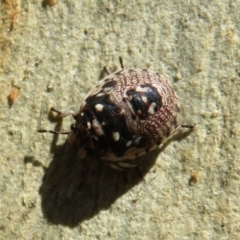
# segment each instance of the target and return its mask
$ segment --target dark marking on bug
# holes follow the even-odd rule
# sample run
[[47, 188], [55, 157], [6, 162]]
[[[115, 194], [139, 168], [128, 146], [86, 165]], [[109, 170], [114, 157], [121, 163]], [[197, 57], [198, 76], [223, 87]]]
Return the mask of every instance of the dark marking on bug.
[[105, 83], [102, 87], [103, 88], [114, 88], [116, 86], [117, 82], [118, 81], [110, 80], [109, 81]]
[[[78, 114], [75, 118], [77, 122], [77, 125], [81, 124], [85, 127], [85, 131], [89, 128], [88, 123], [92, 123], [89, 130], [89, 137], [88, 142], [90, 141], [93, 143], [94, 147], [100, 155], [105, 151], [109, 151], [113, 152], [117, 156], [123, 156], [125, 152], [128, 147], [127, 144], [130, 141], [134, 141], [135, 136], [132, 135], [128, 130], [126, 122], [126, 118], [121, 108], [116, 105], [109, 99], [109, 95], [105, 95], [98, 97], [95, 95], [86, 98], [86, 104], [83, 109], [81, 114]], [[135, 145], [136, 147], [141, 148], [145, 148], [148, 142], [148, 138], [144, 136], [140, 137], [139, 141]], [[111, 81], [106, 87], [115, 85]], [[91, 137], [97, 135], [98, 139]], [[101, 111], [99, 110], [101, 105]], [[100, 135], [99, 132], [96, 131], [100, 131]]]
[[157, 89], [149, 84], [141, 84], [140, 86], [135, 88], [136, 89], [130, 89], [125, 93], [127, 94], [129, 103], [130, 103], [135, 114], [137, 116], [142, 120], [144, 120], [148, 118], [148, 117], [156, 112], [161, 108], [162, 104], [162, 99], [157, 90]]

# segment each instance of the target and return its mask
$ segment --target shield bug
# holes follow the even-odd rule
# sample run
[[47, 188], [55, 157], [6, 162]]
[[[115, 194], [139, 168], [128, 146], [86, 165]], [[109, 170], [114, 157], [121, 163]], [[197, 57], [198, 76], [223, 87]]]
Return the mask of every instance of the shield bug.
[[182, 128], [194, 128], [191, 124], [187, 125], [178, 123], [179, 104], [177, 96], [167, 80], [161, 75], [153, 71], [142, 69], [125, 70], [122, 59], [120, 56], [120, 61], [121, 69], [110, 74], [106, 67], [104, 69], [107, 74], [94, 88], [90, 90], [82, 102], [78, 111], [61, 112], [53, 108], [51, 110], [63, 117], [71, 115], [75, 119], [75, 123], [71, 125], [71, 131], [67, 132], [59, 132], [55, 131], [39, 130], [39, 132], [49, 132], [57, 134], [69, 134], [69, 140], [77, 151], [80, 158], [85, 157], [87, 153], [93, 151], [102, 159], [111, 161], [111, 167], [118, 168], [132, 167], [132, 165], [122, 162], [124, 160], [133, 159], [154, 149], [158, 146], [165, 140]]

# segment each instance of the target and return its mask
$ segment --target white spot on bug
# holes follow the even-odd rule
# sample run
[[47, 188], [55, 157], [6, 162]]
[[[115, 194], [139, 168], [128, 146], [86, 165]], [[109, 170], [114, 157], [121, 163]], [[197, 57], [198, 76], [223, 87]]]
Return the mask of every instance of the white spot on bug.
[[128, 95], [128, 99], [130, 102], [133, 98], [131, 94], [129, 97]]
[[96, 104], [95, 107], [96, 111], [101, 112], [103, 110], [104, 106], [101, 104]]
[[97, 141], [99, 141], [98, 137], [95, 135], [94, 135], [91, 137]]
[[104, 89], [103, 87], [103, 91], [106, 93], [108, 93], [114, 88], [110, 87], [106, 87]]
[[147, 87], [145, 87], [137, 86], [136, 89], [137, 92], [147, 92], [149, 88]]
[[103, 92], [99, 92], [96, 96], [96, 97], [100, 97], [105, 95], [105, 93]]
[[105, 135], [104, 134], [104, 133], [101, 127], [96, 119], [95, 118], [92, 122], [92, 125], [94, 129], [96, 134], [99, 136]]
[[146, 96], [142, 96], [142, 99], [144, 103], [147, 103], [148, 101]]
[[119, 132], [113, 132], [112, 135], [114, 141], [118, 141], [120, 138], [120, 136]]
[[127, 100], [128, 99], [128, 95], [125, 93], [129, 90], [127, 89], [126, 89], [123, 94], [123, 99]]
[[155, 112], [154, 108], [156, 107], [156, 103], [154, 102], [152, 103], [151, 104], [148, 110], [149, 115], [150, 114], [154, 114]]
[[137, 137], [134, 141], [134, 144], [137, 145], [138, 145], [141, 139], [141, 137]]
[[132, 141], [128, 141], [126, 144], [126, 147], [128, 147], [132, 145]]
[[118, 114], [122, 115], [125, 115], [125, 110], [123, 109], [120, 110], [122, 111]]
[[91, 123], [89, 122], [87, 122], [87, 128], [90, 129], [91, 129]]

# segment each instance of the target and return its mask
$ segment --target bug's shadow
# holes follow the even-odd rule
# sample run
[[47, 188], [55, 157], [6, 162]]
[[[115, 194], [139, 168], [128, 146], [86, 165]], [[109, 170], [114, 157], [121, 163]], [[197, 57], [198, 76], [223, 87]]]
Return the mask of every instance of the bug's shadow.
[[[53, 158], [48, 168], [44, 168], [45, 172], [42, 184], [39, 191], [42, 200], [41, 202], [42, 210], [45, 217], [50, 223], [65, 225], [70, 227], [74, 227], [85, 220], [92, 218], [102, 210], [107, 209], [121, 196], [143, 180], [143, 176], [151, 169], [160, 153], [172, 141], [169, 140], [161, 147], [137, 159], [138, 168], [130, 169], [123, 172], [115, 170], [109, 167], [107, 162], [99, 160], [94, 157], [89, 157], [82, 160], [78, 157], [71, 145], [67, 141], [61, 146], [56, 145], [58, 135], [54, 135], [52, 142], [51, 151], [53, 154]], [[26, 156], [24, 160], [26, 162], [32, 161], [34, 165], [39, 166], [39, 161], [33, 160], [31, 157]], [[173, 138], [176, 140], [181, 140], [183, 139]], [[189, 134], [188, 132], [185, 137]]]
[[[42, 210], [44, 215], [49, 222], [53, 224], [62, 224], [73, 228], [83, 221], [91, 218], [104, 209], [108, 209], [118, 198], [144, 179], [142, 177], [146, 174], [155, 162], [156, 159], [159, 153], [159, 149], [137, 159], [139, 167], [139, 172], [136, 168], [127, 170], [123, 172], [114, 170], [108, 166], [107, 162], [99, 160], [94, 157], [89, 157], [83, 160], [79, 159], [76, 153], [70, 144], [67, 141], [64, 145], [55, 147], [53, 158], [48, 168], [46, 168], [42, 184], [39, 191], [42, 201]], [[57, 140], [53, 139], [53, 143]]]

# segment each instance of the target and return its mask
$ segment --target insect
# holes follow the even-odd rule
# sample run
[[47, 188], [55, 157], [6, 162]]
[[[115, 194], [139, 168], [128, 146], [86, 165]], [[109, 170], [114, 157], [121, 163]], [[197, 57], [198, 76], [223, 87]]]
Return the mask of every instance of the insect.
[[98, 82], [98, 84], [87, 94], [78, 111], [60, 112], [54, 108], [50, 109], [63, 117], [71, 115], [75, 119], [75, 123], [71, 125], [71, 132], [59, 132], [55, 131], [39, 130], [39, 132], [48, 132], [56, 134], [69, 134], [69, 140], [77, 151], [80, 158], [84, 158], [89, 152], [94, 152], [102, 159], [111, 161], [111, 166], [118, 169], [132, 167], [132, 164], [124, 163], [122, 160], [133, 159], [154, 149], [165, 140], [182, 128], [193, 128], [192, 124], [187, 125], [178, 123], [178, 116], [179, 110], [178, 97], [166, 79], [161, 75], [155, 72], [145, 69], [141, 70], [139, 69], [125, 70], [121, 56], [120, 61], [121, 69], [111, 73], [104, 67], [107, 76]]

